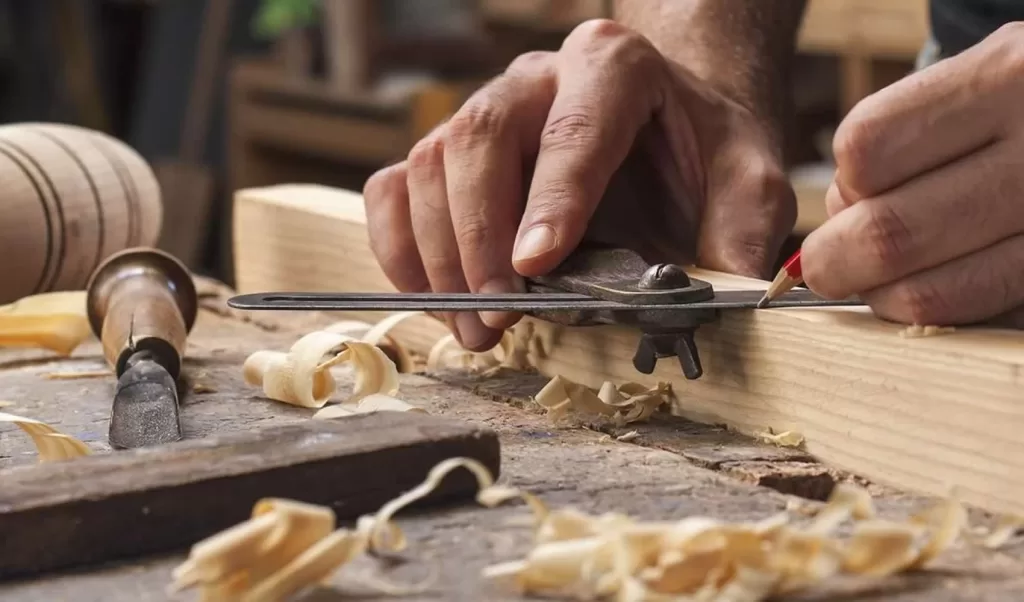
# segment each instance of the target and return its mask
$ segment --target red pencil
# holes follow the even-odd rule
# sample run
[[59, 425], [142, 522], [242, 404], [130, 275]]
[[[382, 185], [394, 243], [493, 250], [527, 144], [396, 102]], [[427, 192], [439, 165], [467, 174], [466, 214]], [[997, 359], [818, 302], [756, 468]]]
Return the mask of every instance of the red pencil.
[[795, 287], [803, 284], [801, 260], [801, 253], [799, 249], [784, 265], [770, 285], [764, 296], [757, 305], [758, 308], [763, 308], [768, 306], [770, 302]]

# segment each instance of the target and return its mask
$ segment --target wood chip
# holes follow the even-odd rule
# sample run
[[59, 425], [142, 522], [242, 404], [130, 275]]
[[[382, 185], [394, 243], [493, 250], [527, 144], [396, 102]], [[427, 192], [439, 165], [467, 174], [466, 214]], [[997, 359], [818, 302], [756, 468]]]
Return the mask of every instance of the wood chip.
[[606, 381], [597, 393], [584, 386], [556, 375], [534, 398], [535, 403], [547, 411], [549, 419], [556, 424], [575, 418], [589, 419], [598, 418], [606, 419], [618, 426], [645, 421], [660, 407], [667, 402], [670, 389], [668, 384], [662, 383], [653, 388], [635, 383], [626, 383], [618, 387]]
[[953, 333], [956, 331], [955, 327], [926, 326], [916, 325], [912, 325], [899, 332], [900, 338], [921, 338], [945, 335]]
[[792, 431], [787, 431], [777, 434], [769, 430], [768, 432], [758, 433], [756, 438], [764, 442], [772, 444], [780, 447], [795, 448], [801, 447], [805, 441], [803, 435]]
[[62, 356], [67, 356], [92, 335], [86, 314], [85, 291], [49, 293], [26, 297], [8, 305], [0, 306], [0, 347], [17, 348], [40, 348], [52, 351]]
[[7, 413], [0, 413], [0, 422], [13, 423], [30, 436], [37, 450], [41, 462], [50, 462], [66, 460], [84, 456], [91, 454], [91, 450], [86, 444], [75, 438], [64, 434], [51, 426], [36, 420]]

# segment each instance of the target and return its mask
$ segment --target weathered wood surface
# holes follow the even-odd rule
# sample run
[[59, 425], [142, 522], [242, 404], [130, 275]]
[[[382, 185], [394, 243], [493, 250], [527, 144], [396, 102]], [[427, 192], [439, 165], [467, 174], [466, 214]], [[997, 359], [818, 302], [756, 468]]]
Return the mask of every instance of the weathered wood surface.
[[[534, 491], [554, 505], [573, 505], [592, 512], [621, 511], [652, 519], [668, 519], [700, 514], [730, 519], [750, 519], [769, 515], [785, 507], [787, 496], [742, 481], [774, 482], [794, 474], [820, 479], [843, 477], [798, 452], [757, 444], [725, 431], [668, 418], [607, 432], [554, 429], [541, 413], [523, 403], [543, 381], [528, 375], [512, 375], [485, 381], [445, 373], [446, 383], [420, 376], [403, 376], [401, 397], [434, 413], [493, 428], [501, 436], [503, 480]], [[480, 569], [489, 564], [518, 557], [529, 549], [529, 530], [520, 520], [527, 512], [521, 505], [488, 510], [468, 504], [398, 517], [410, 540], [409, 562], [387, 573], [389, 579], [419, 581], [435, 566], [442, 572], [435, 588], [415, 600], [516, 600], [479, 578]], [[242, 382], [240, 365], [247, 353], [257, 348], [287, 346], [310, 328], [311, 320], [290, 316], [291, 324], [274, 332], [204, 312], [192, 340], [185, 373], [209, 392], [187, 396], [183, 413], [186, 434], [194, 437], [306, 420], [310, 412], [265, 401]], [[941, 602], [976, 600], [1010, 602], [1024, 597], [1024, 546], [985, 554], [962, 545], [946, 555], [927, 573], [893, 579], [868, 589], [845, 583], [800, 599], [820, 601]], [[50, 422], [101, 449], [113, 380], [52, 381], [42, 378], [47, 372], [97, 369], [101, 364], [97, 349], [89, 347], [62, 363], [41, 359], [6, 360], [10, 354], [0, 355], [0, 399], [18, 403], [12, 410]], [[171, 599], [192, 600], [192, 594], [170, 599], [164, 589], [183, 554], [0, 585], [0, 599], [7, 601], [146, 602]], [[0, 432], [0, 487], [6, 466], [34, 462], [31, 445], [21, 433], [3, 425]], [[303, 598], [320, 601], [346, 600], [362, 590], [346, 577], [374, 566], [363, 561], [336, 574], [333, 585]], [[878, 489], [878, 505], [884, 514], [898, 518], [919, 507], [923, 500]], [[629, 443], [613, 438], [635, 428], [639, 435]], [[0, 554], [17, 554], [0, 537]], [[394, 468], [380, 465], [374, 468], [386, 473]]]
[[[410, 413], [377, 413], [335, 421], [313, 420], [241, 433], [219, 434], [153, 448], [94, 455], [73, 461], [6, 469], [0, 494], [0, 529], [6, 545], [19, 553], [0, 556], [0, 578], [33, 576], [48, 571], [177, 550], [248, 519], [253, 505], [262, 498], [285, 497], [332, 507], [340, 521], [356, 519], [419, 484], [431, 467], [451, 457], [470, 457], [483, 463], [495, 475], [500, 474], [500, 448], [494, 431], [435, 416]], [[431, 501], [473, 498], [478, 484], [469, 474], [461, 473], [446, 480]], [[390, 466], [388, 471], [376, 470], [376, 466]]]

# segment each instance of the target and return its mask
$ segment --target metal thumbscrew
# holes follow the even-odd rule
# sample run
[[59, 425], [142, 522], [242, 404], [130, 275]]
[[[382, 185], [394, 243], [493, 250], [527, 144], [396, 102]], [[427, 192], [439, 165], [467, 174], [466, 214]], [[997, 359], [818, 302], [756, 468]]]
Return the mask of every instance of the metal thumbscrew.
[[691, 286], [691, 280], [684, 270], [680, 266], [673, 264], [658, 264], [647, 269], [641, 277], [638, 283], [638, 288], [645, 290], [656, 290], [679, 289], [687, 288]]

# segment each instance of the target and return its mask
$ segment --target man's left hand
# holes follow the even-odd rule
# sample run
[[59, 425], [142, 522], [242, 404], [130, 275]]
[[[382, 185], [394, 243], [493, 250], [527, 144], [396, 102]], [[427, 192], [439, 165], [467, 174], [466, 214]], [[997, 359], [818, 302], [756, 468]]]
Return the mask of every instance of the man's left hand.
[[954, 325], [993, 321], [1024, 329], [1024, 22], [1007, 25], [970, 50], [918, 72], [860, 102], [842, 123], [835, 137], [836, 179], [827, 196], [829, 220], [806, 239], [803, 248], [803, 269], [808, 288], [832, 300], [858, 295], [882, 318], [909, 324]]

